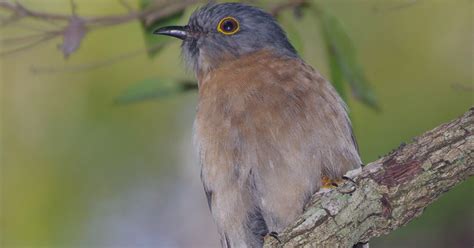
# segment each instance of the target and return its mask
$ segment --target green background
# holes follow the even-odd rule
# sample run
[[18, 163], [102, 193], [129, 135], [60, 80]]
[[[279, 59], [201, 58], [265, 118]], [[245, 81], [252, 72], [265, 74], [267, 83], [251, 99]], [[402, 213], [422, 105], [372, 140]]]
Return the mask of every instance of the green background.
[[[115, 100], [135, 83], [152, 78], [193, 80], [192, 72], [186, 71], [180, 59], [179, 42], [174, 41], [152, 60], [144, 53], [122, 59], [111, 65], [84, 70], [79, 67], [107, 60], [144, 47], [142, 25], [137, 21], [89, 32], [78, 50], [66, 61], [56, 47], [62, 42], [59, 38], [22, 52], [0, 57], [1, 157], [0, 246], [8, 248], [21, 247], [216, 247], [217, 240], [199, 181], [199, 170], [192, 144], [192, 124], [197, 98], [194, 92], [131, 104], [116, 104]], [[347, 99], [364, 162], [370, 162], [425, 131], [461, 115], [474, 104], [473, 79], [473, 0], [380, 1], [341, 0], [318, 2], [342, 21], [354, 44], [361, 64], [379, 101], [380, 111], [376, 111], [351, 98]], [[474, 182], [472, 178], [433, 203], [419, 219], [387, 236], [374, 239], [370, 247], [472, 247], [474, 228]], [[309, 15], [296, 22], [289, 18], [283, 20], [285, 29], [291, 29], [290, 36], [304, 59], [326, 75], [330, 75], [325, 48], [318, 25]], [[79, 14], [88, 16], [124, 13], [124, 8], [115, 0], [76, 0]], [[70, 13], [69, 0], [26, 0], [21, 2], [33, 9], [61, 13]], [[30, 33], [25, 27], [39, 24], [33, 21], [22, 21], [18, 24], [0, 27], [0, 39]], [[0, 50], [8, 49], [4, 43], [0, 43]], [[184, 24], [188, 17], [184, 17], [177, 24]], [[55, 27], [40, 23], [41, 28]]]

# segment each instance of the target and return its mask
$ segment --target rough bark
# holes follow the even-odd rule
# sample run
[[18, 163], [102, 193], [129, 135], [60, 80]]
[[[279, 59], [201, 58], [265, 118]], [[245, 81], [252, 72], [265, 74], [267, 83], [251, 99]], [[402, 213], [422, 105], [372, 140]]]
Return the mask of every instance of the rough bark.
[[444, 124], [414, 139], [411, 144], [401, 146], [389, 154], [367, 165], [361, 170], [348, 172], [348, 177], [353, 179], [354, 183], [348, 181], [337, 188], [328, 191], [316, 193], [305, 209], [304, 214], [284, 232], [279, 234], [279, 241], [271, 237], [267, 237], [265, 241], [265, 247], [349, 247], [360, 242], [367, 242], [374, 237], [389, 233], [421, 215], [424, 209], [441, 195], [449, 190], [459, 183], [474, 175], [473, 157], [474, 139], [472, 134], [474, 129], [474, 108], [472, 108], [461, 117], [449, 123]]

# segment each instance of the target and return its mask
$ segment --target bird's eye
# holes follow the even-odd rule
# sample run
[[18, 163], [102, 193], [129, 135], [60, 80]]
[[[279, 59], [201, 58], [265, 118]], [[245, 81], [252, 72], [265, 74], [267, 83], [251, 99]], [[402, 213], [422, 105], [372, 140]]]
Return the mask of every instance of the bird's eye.
[[217, 30], [221, 33], [227, 35], [231, 35], [236, 33], [239, 31], [240, 27], [239, 23], [235, 18], [231, 17], [226, 17], [222, 19], [221, 20], [218, 25]]

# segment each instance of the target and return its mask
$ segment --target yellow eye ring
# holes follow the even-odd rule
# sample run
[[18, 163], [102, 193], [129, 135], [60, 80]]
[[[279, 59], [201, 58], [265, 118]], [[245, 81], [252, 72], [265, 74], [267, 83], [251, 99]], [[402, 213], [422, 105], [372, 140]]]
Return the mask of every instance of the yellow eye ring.
[[238, 20], [233, 17], [232, 17], [229, 16], [222, 19], [221, 19], [217, 27], [217, 31], [223, 34], [228, 35], [232, 35], [236, 33], [240, 30], [240, 25], [238, 21]]

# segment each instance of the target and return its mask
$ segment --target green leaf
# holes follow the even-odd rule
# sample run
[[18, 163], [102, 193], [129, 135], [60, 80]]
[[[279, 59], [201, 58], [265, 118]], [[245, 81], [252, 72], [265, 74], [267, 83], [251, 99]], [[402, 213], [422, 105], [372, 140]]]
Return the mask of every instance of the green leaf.
[[[151, 59], [156, 56], [163, 46], [159, 46], [170, 40], [169, 37], [153, 35], [153, 31], [160, 27], [171, 25], [175, 25], [179, 21], [183, 14], [185, 10], [182, 10], [160, 19], [150, 24], [145, 21], [147, 20], [142, 20], [141, 25], [142, 23], [142, 28], [144, 35], [145, 44], [148, 50], [148, 54]], [[141, 10], [147, 9], [154, 4], [155, 0], [140, 0], [139, 6]]]
[[362, 66], [357, 62], [356, 50], [353, 43], [344, 28], [342, 23], [333, 15], [325, 11], [318, 8], [316, 10], [319, 17], [320, 15], [323, 36], [326, 43], [331, 73], [331, 79], [335, 87], [341, 95], [343, 97], [347, 97], [344, 87], [345, 81], [349, 84], [352, 94], [356, 99], [373, 108], [378, 110], [378, 105], [376, 97], [363, 71]]
[[139, 82], [133, 85], [129, 88], [124, 91], [120, 96], [116, 98], [115, 102], [119, 104], [127, 104], [140, 102], [154, 99], [158, 99], [197, 89], [197, 84], [194, 82], [184, 81], [186, 82], [177, 82], [172, 80], [168, 80], [153, 78], [155, 79], [147, 79]]

